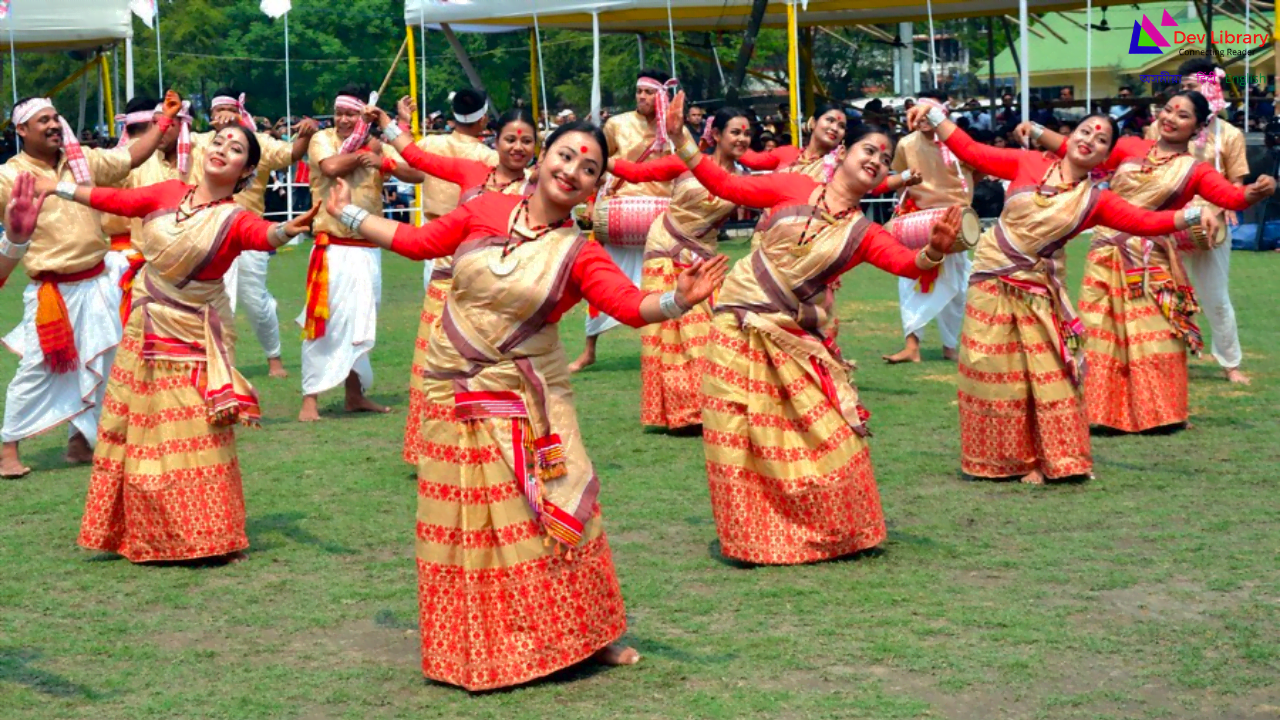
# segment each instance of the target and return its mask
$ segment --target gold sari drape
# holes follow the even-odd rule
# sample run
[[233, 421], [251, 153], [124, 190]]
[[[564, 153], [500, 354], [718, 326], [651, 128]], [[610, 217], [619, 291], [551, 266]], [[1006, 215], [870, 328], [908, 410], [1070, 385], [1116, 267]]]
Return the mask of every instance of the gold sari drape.
[[[1188, 375], [1186, 353], [1188, 347], [1198, 353], [1203, 343], [1191, 316], [1198, 310], [1193, 290], [1173, 241], [1169, 236], [1146, 238], [1104, 228], [1095, 229], [1081, 291], [1080, 314], [1086, 328], [1085, 354], [1089, 369], [1083, 388], [1089, 423], [1131, 433], [1186, 422], [1188, 415]], [[1111, 182], [1111, 190], [1136, 206], [1154, 210], [1168, 210], [1188, 183], [1197, 162], [1187, 154], [1157, 166], [1145, 159], [1121, 164]]]
[[[860, 215], [829, 225], [812, 205], [778, 209], [759, 222], [754, 250], [734, 266], [721, 289], [704, 363], [703, 396], [704, 445], [713, 512], [723, 556], [747, 562], [765, 564], [799, 564], [833, 558], [873, 547], [885, 539], [885, 524], [865, 437], [867, 414], [830, 334], [833, 318], [830, 285], [853, 257], [870, 223]], [[818, 232], [807, 254], [796, 255], [791, 252], [809, 216]]]
[[109, 381], [79, 543], [86, 548], [119, 553], [133, 562], [185, 560], [229, 554], [249, 547], [244, 528], [245, 509], [233, 427], [236, 422], [256, 424], [260, 416], [256, 392], [234, 367], [234, 336], [230, 308], [221, 280], [197, 281], [193, 276], [216, 254], [240, 208], [230, 204], [210, 208], [179, 224], [172, 208], [147, 217], [141, 236], [133, 241], [147, 261], [135, 283], [133, 306]]
[[500, 278], [490, 270], [489, 261], [501, 253], [502, 238], [467, 241], [454, 256], [455, 285], [428, 339], [419, 476], [417, 546], [424, 675], [475, 691], [523, 683], [586, 659], [625, 633], [625, 611], [597, 501], [599, 483], [581, 440], [559, 329], [546, 321], [566, 288], [573, 263], [586, 239], [573, 230], [561, 230], [512, 251], [519, 264], [512, 274]]

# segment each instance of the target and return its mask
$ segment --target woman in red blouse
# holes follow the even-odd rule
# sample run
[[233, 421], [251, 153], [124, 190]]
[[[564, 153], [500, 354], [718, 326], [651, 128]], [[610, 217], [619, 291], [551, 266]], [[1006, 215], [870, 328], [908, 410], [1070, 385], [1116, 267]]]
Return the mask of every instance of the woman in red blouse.
[[177, 180], [130, 190], [58, 184], [39, 188], [112, 215], [144, 219], [141, 235], [133, 240], [146, 261], [135, 280], [131, 310], [108, 383], [79, 544], [90, 549], [118, 553], [133, 562], [182, 561], [219, 556], [238, 561], [248, 546], [242, 486], [233, 430], [236, 423], [256, 425], [261, 417], [256, 391], [235, 368], [234, 322], [222, 278], [241, 251], [269, 252], [309, 229], [318, 208], [286, 224], [268, 223], [236, 204], [232, 196], [254, 178], [261, 151], [253, 134], [236, 124], [216, 133], [205, 155], [203, 181], [194, 187]]
[[[904, 277], [929, 279], [952, 247], [961, 217], [957, 206], [934, 229], [929, 247], [917, 252], [908, 248], [860, 213], [859, 201], [886, 178], [893, 150], [886, 131], [863, 124], [845, 138], [848, 148], [826, 184], [798, 172], [749, 177], [733, 175], [699, 152], [688, 136], [677, 153], [708, 191], [731, 202], [765, 209], [750, 254], [734, 266], [717, 299], [703, 367], [703, 433], [712, 506], [723, 556], [759, 565], [815, 562], [872, 548], [885, 538], [885, 525], [866, 441], [868, 417], [830, 332], [834, 315], [832, 283], [863, 262]], [[672, 104], [668, 124], [676, 138], [684, 99], [680, 94]]]
[[[387, 113], [372, 105], [366, 110], [367, 120], [383, 131], [384, 135], [410, 166], [458, 186], [461, 191], [458, 204], [462, 204], [484, 193], [499, 193], [525, 195], [531, 192], [531, 179], [534, 175], [529, 165], [536, 153], [535, 121], [528, 109], [516, 108], [499, 117], [496, 147], [499, 161], [496, 166], [462, 157], [450, 157], [424, 151], [413, 142], [412, 134], [407, 131], [414, 109], [413, 101], [406, 97], [398, 104], [398, 125], [393, 125]], [[415, 466], [422, 439], [423, 379], [426, 340], [440, 313], [452, 282], [451, 258], [443, 257], [432, 262], [425, 277], [426, 291], [421, 312], [409, 384], [409, 400], [402, 454], [404, 461]]]
[[[1065, 276], [1064, 245], [1081, 232], [1097, 224], [1144, 236], [1165, 234], [1201, 223], [1200, 211], [1147, 212], [1094, 185], [1089, 174], [1105, 162], [1118, 134], [1113, 118], [1094, 115], [1083, 120], [1068, 140], [1065, 155], [981, 146], [949, 120], [935, 103], [923, 101], [908, 113], [909, 124], [926, 117], [953, 153], [978, 172], [1011, 181], [1000, 221], [981, 237], [976, 248], [960, 345], [959, 400], [963, 473], [976, 478], [1020, 477], [1024, 483], [1041, 484], [1047, 479], [1089, 476], [1092, 466], [1088, 426], [1078, 389], [1082, 373], [1076, 355], [1084, 330], [1062, 283]], [[1207, 231], [1216, 227], [1216, 220], [1207, 214], [1203, 219]]]
[[568, 310], [584, 299], [633, 327], [675, 318], [705, 300], [723, 279], [728, 262], [722, 255], [682, 270], [673, 292], [647, 293], [635, 288], [600, 245], [588, 241], [573, 224], [572, 209], [596, 192], [606, 169], [607, 147], [602, 131], [582, 121], [559, 127], [549, 138], [533, 194], [526, 197], [488, 192], [422, 228], [373, 217], [348, 204], [343, 185], [328, 199], [328, 209], [367, 239], [414, 260], [453, 255], [455, 280], [440, 318], [427, 339], [417, 533], [417, 548], [424, 675], [475, 691], [520, 684], [592, 657], [609, 664], [633, 664], [640, 656], [617, 642], [627, 627], [624, 608], [597, 502], [599, 482], [583, 445], [557, 323]]
[[[1214, 242], [1194, 234], [1180, 242], [1172, 236], [1139, 236], [1105, 228], [1095, 228], [1081, 292], [1080, 315], [1086, 329], [1085, 357], [1090, 371], [1085, 375], [1084, 396], [1090, 424], [1128, 433], [1184, 426], [1189, 417], [1187, 351], [1199, 355], [1204, 343], [1193, 318], [1199, 307], [1180, 252], [1208, 249]], [[1159, 139], [1121, 138], [1105, 164], [1115, 171], [1109, 189], [1135, 205], [1153, 210], [1181, 209], [1198, 196], [1219, 207], [1239, 211], [1270, 196], [1276, 187], [1272, 178], [1264, 176], [1247, 188], [1232, 184], [1208, 163], [1195, 161], [1188, 144], [1204, 129], [1211, 115], [1209, 103], [1198, 91], [1183, 91], [1172, 96], [1160, 110], [1157, 126]], [[1061, 154], [1067, 149], [1065, 137], [1029, 124], [1018, 129], [1036, 136], [1039, 143]]]
[[[803, 174], [822, 182], [839, 161], [843, 150], [848, 118], [843, 108], [839, 104], [827, 103], [818, 107], [809, 121], [811, 127], [806, 127], [810, 134], [808, 143], [802, 151], [798, 144], [782, 146], [764, 152], [746, 151], [740, 159], [741, 164], [749, 169], [759, 171], [774, 171]], [[801, 138], [795, 138], [794, 142], [799, 143]]]

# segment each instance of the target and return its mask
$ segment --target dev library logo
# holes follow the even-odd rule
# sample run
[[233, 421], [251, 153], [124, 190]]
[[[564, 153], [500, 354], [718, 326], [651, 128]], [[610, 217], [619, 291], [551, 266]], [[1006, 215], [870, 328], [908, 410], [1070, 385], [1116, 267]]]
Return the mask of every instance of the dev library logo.
[[[1132, 31], [1129, 54], [1162, 54], [1162, 49], [1173, 46], [1144, 13], [1140, 21], [1135, 20]], [[1243, 42], [1249, 45], [1263, 44], [1270, 41], [1270, 37], [1267, 33], [1237, 34], [1219, 30], [1212, 39], [1214, 43], [1231, 44]], [[1198, 44], [1205, 43], [1207, 37], [1203, 34], [1187, 33], [1177, 30], [1172, 33], [1175, 44]], [[1177, 23], [1165, 9], [1159, 27], [1178, 27]], [[1141, 44], [1144, 32], [1154, 46]], [[1241, 54], [1238, 50], [1229, 54]]]

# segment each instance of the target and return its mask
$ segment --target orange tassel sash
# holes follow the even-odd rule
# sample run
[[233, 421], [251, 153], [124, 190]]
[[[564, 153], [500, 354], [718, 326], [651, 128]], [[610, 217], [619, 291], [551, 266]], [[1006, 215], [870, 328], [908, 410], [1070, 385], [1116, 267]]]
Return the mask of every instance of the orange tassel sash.
[[79, 282], [93, 278], [101, 274], [105, 268], [104, 263], [100, 262], [92, 268], [72, 274], [41, 273], [33, 278], [39, 285], [37, 293], [36, 329], [45, 364], [52, 373], [61, 374], [75, 371], [79, 365], [79, 359], [75, 344], [74, 331], [64, 299], [59, 288], [59, 284]]

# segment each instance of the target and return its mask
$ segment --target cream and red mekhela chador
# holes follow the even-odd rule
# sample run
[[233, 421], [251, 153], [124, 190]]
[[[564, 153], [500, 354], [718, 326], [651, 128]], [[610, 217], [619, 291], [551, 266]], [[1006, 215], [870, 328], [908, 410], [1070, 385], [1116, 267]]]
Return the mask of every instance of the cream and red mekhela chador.
[[230, 200], [197, 208], [190, 206], [189, 186], [177, 180], [139, 189], [94, 189], [90, 200], [94, 208], [118, 215], [144, 218], [143, 228], [132, 240], [146, 260], [134, 283], [134, 304], [108, 385], [79, 543], [84, 548], [118, 553], [133, 562], [186, 560], [225, 555], [247, 549], [244, 500], [234, 434], [235, 423], [258, 424], [260, 413], [256, 392], [235, 368], [234, 325], [222, 278], [237, 255], [244, 251], [269, 252], [268, 231], [271, 225], [239, 207]]
[[[1188, 418], [1187, 349], [1198, 355], [1204, 343], [1192, 316], [1198, 311], [1195, 293], [1172, 236], [1145, 237], [1100, 227], [1094, 230], [1080, 297], [1080, 315], [1086, 329], [1084, 398], [1090, 424], [1131, 432], [1184, 423]], [[1217, 173], [1209, 163], [1200, 162], [1188, 153], [1160, 156], [1154, 139], [1122, 138], [1109, 158], [1109, 164], [1117, 167], [1109, 189], [1134, 205], [1151, 210], [1175, 210], [1186, 206], [1197, 195], [1231, 211], [1247, 209], [1244, 191]]]
[[886, 529], [866, 440], [867, 416], [837, 345], [828, 336], [834, 313], [832, 282], [864, 261], [899, 276], [930, 279], [916, 264], [917, 255], [856, 210], [839, 220], [819, 210], [823, 185], [800, 173], [782, 173], [757, 177], [732, 176], [707, 157], [694, 170], [697, 179], [716, 196], [741, 205], [768, 209], [757, 227], [753, 251], [732, 268], [719, 294], [703, 364], [703, 437], [712, 506], [723, 556], [761, 564], [797, 564], [824, 560], [871, 548], [884, 540]]
[[583, 444], [557, 321], [583, 298], [632, 326], [644, 324], [638, 309], [645, 294], [635, 288], [602, 248], [569, 226], [524, 243], [512, 227], [520, 218], [521, 197], [488, 192], [423, 228], [401, 225], [391, 249], [414, 260], [453, 255], [454, 281], [440, 321], [432, 328], [426, 360], [423, 447], [418, 466], [417, 558], [424, 675], [476, 691], [524, 683], [583, 660], [619, 638], [626, 629], [625, 611], [598, 505], [599, 482]]
[[[920, 184], [905, 188], [905, 194], [895, 213], [895, 218], [903, 214], [958, 205], [967, 207], [972, 204], [975, 184], [972, 169], [962, 164], [936, 139], [916, 130], [897, 143], [891, 169], [899, 173], [909, 169], [923, 178]], [[927, 288], [917, 282], [903, 278], [899, 280], [900, 311], [904, 336], [920, 336], [928, 322], [936, 320], [943, 347], [956, 349], [962, 324], [971, 263], [967, 252], [949, 254], [943, 262], [937, 281]], [[885, 227], [892, 233], [892, 219]]]
[[765, 152], [746, 151], [738, 161], [745, 167], [754, 171], [774, 171], [782, 173], [799, 173], [819, 182], [828, 182], [841, 158], [842, 146], [838, 146], [826, 155], [816, 156], [811, 154], [808, 147], [802, 149], [793, 145], [785, 145]]
[[1038, 470], [1049, 479], [1087, 475], [1093, 468], [1088, 426], [1079, 390], [1082, 370], [1075, 354], [1085, 331], [1066, 292], [1064, 245], [1081, 232], [1098, 224], [1148, 236], [1174, 232], [1174, 212], [1154, 213], [1141, 210], [1086, 180], [1066, 189], [1043, 184], [1060, 159], [1048, 153], [982, 146], [957, 127], [945, 142], [961, 161], [983, 174], [1011, 181], [998, 223], [983, 233], [975, 250], [959, 352], [959, 405], [961, 432], [962, 472], [973, 477], [994, 478], [1024, 476]]
[[[452, 283], [451, 258], [445, 257], [426, 263], [430, 269], [414, 350], [409, 387], [409, 401], [402, 458], [408, 463], [416, 465], [420, 445], [423, 401], [424, 360], [431, 328], [437, 320]], [[430, 175], [434, 183], [444, 183], [462, 191], [453, 194], [454, 204], [471, 200], [483, 193], [494, 192], [526, 196], [532, 191], [531, 170], [526, 170], [524, 181], [505, 183], [499, 182], [494, 166], [481, 161], [423, 151], [420, 144], [406, 146], [403, 155], [404, 161], [412, 167]], [[442, 206], [437, 195], [435, 207]]]
[[[611, 158], [639, 163], [657, 160], [670, 155], [673, 145], [666, 135], [662, 120], [665, 115], [665, 100], [661, 100], [653, 121], [633, 111], [610, 117], [603, 127]], [[665, 210], [672, 193], [670, 181], [650, 181], [637, 184], [621, 183], [616, 179], [607, 179], [595, 202], [597, 207], [606, 207], [610, 217], [619, 216], [619, 225], [648, 228]], [[638, 287], [641, 283], [644, 260], [644, 247], [611, 243], [603, 246], [617, 265]], [[601, 335], [619, 322], [591, 304], [586, 323], [586, 333], [588, 337]], [[651, 78], [641, 78], [636, 85], [656, 88], [661, 99], [668, 90]]]
[[[645, 247], [641, 289], [652, 292], [675, 291], [678, 274], [697, 261], [714, 258], [718, 244], [718, 229], [738, 206], [711, 194], [702, 186], [678, 157], [668, 156], [656, 161], [636, 164], [622, 159], [614, 160], [612, 173], [629, 183], [674, 182], [670, 204], [665, 212], [651, 224]], [[640, 418], [642, 425], [677, 429], [701, 424], [701, 360], [710, 328], [713, 303], [709, 300], [693, 308], [680, 318], [646, 326], [641, 329], [641, 393]]]
[[[102, 230], [102, 214], [90, 208], [53, 196], [46, 199], [22, 264], [30, 280], [22, 294], [24, 309], [21, 323], [0, 341], [20, 358], [16, 373], [6, 392], [1, 438], [5, 442], [20, 441], [69, 422], [69, 433], [79, 432], [92, 447], [98, 438], [97, 426], [112, 360], [121, 337], [120, 290], [115, 278], [119, 278], [127, 265], [122, 256], [110, 254], [110, 245]], [[75, 175], [64, 150], [55, 169], [23, 152], [0, 165], [0, 207], [7, 205], [16, 176], [24, 171], [49, 180], [76, 182]], [[82, 148], [89, 178], [94, 185], [115, 185], [123, 182], [131, 170], [131, 157], [127, 148], [106, 150]]]
[[[367, 392], [373, 381], [373, 368], [369, 357], [376, 343], [377, 316], [381, 297], [381, 252], [377, 246], [349, 230], [322, 207], [317, 215], [313, 228], [315, 240], [308, 265], [306, 303], [296, 322], [303, 328], [302, 365], [302, 387], [304, 395], [316, 395], [342, 385], [352, 372], [356, 373], [363, 391]], [[359, 167], [344, 178], [350, 184], [352, 203], [377, 216], [382, 214], [383, 171], [389, 172], [404, 162], [391, 146], [382, 143], [382, 169]], [[333, 127], [316, 133], [311, 139], [308, 152], [312, 198], [325, 199], [337, 180], [326, 176], [319, 168], [321, 161], [339, 154], [344, 142]], [[372, 152], [366, 144], [357, 152]]]
[[[498, 153], [480, 139], [454, 130], [448, 133], [427, 134], [413, 144], [417, 149], [438, 157], [473, 161], [484, 165], [491, 169], [499, 163]], [[431, 175], [422, 185], [422, 196], [424, 220], [431, 221], [452, 211], [462, 202], [462, 195], [478, 183], [462, 184], [432, 173], [424, 168], [416, 168]], [[448, 259], [424, 262], [424, 287], [431, 286], [435, 268], [443, 265], [447, 272]]]

